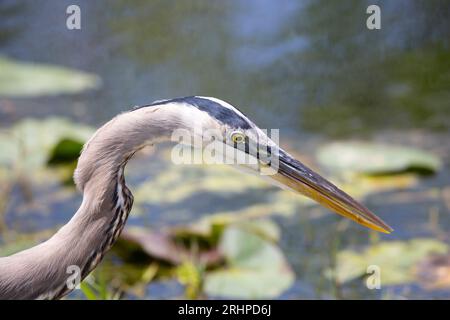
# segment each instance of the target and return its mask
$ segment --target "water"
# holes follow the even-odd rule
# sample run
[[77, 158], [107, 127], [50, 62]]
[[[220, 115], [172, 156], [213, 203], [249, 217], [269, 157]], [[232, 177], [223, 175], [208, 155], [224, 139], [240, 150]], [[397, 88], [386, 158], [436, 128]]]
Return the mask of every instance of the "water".
[[[159, 1], [78, 1], [82, 14], [82, 31], [70, 31], [65, 28], [65, 8], [74, 1], [6, 1], [0, 3], [0, 53], [16, 59], [61, 65], [98, 74], [104, 80], [101, 89], [80, 94], [28, 99], [0, 99], [0, 125], [7, 126], [25, 117], [67, 116], [77, 121], [97, 126], [121, 111], [159, 99], [190, 95], [215, 96], [232, 103], [263, 128], [281, 128], [281, 141], [289, 141], [304, 154], [312, 152], [319, 143], [337, 138], [358, 138], [412, 145], [439, 154], [445, 162], [443, 170], [437, 175], [424, 180], [414, 191], [449, 188], [450, 72], [450, 4], [446, 1], [304, 1]], [[297, 283], [283, 298], [326, 298], [341, 297], [380, 298], [383, 294], [347, 289], [338, 294], [332, 284], [313, 276], [317, 267], [323, 269], [330, 265], [329, 251], [337, 218], [328, 216], [305, 225], [304, 218], [287, 218], [277, 221], [283, 228], [282, 247], [297, 274]], [[441, 197], [418, 202], [395, 202], [396, 192], [387, 194], [377, 194], [367, 200], [375, 211], [397, 228], [397, 232], [388, 239], [407, 239], [417, 236], [437, 236], [426, 227], [431, 206], [438, 208], [443, 239], [448, 242], [449, 210]], [[9, 224], [28, 231], [59, 224], [72, 214], [80, 198], [74, 195], [49, 208], [49, 213], [39, 226], [19, 214], [19, 206], [24, 201], [16, 191], [7, 211]], [[229, 202], [228, 197], [203, 194], [205, 206], [199, 211], [196, 199], [180, 204], [194, 212], [214, 212], [214, 207]], [[370, 31], [365, 27], [365, 8], [374, 2], [382, 7], [382, 30]], [[189, 218], [170, 215], [164, 205], [155, 204], [153, 218], [156, 225], [186, 222]], [[351, 228], [355, 235], [339, 234], [340, 246], [365, 244], [368, 236], [359, 229]], [[410, 289], [406, 297], [449, 297], [447, 292], [435, 294]], [[148, 223], [146, 217], [135, 220], [139, 224]], [[39, 207], [32, 212], [40, 218]], [[13, 108], [5, 108], [6, 102], [13, 104]], [[253, 201], [264, 201], [256, 196]], [[146, 173], [159, 170], [150, 168]], [[46, 192], [38, 189], [37, 194]]]

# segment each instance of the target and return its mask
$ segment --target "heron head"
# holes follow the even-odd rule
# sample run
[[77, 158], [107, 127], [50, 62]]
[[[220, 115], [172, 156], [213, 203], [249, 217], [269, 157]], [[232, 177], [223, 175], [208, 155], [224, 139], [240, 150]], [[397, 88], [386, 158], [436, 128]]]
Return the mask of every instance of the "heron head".
[[[394, 230], [364, 206], [326, 179], [296, 159], [280, 147], [276, 130], [265, 131], [259, 128], [241, 112], [230, 104], [216, 98], [195, 96], [161, 101], [158, 101], [151, 105], [174, 104], [187, 106], [191, 119], [184, 122], [195, 123], [200, 123], [201, 132], [196, 132], [197, 137], [201, 137], [201, 147], [216, 161], [233, 165], [248, 172], [262, 176], [278, 186], [288, 189], [306, 196], [337, 213], [367, 227], [387, 234]], [[197, 129], [197, 125], [191, 125], [191, 129]]]

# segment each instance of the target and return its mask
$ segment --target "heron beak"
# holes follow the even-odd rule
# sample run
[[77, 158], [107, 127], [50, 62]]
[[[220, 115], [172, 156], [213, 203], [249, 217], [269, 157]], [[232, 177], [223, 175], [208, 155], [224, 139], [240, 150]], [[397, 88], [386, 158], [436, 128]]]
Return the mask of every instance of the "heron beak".
[[385, 233], [390, 233], [394, 230], [368, 209], [327, 180], [298, 161], [282, 150], [279, 150], [279, 165], [277, 173], [271, 176], [275, 181], [290, 189], [300, 193], [316, 201], [322, 205], [341, 215], [357, 222], [362, 225], [377, 231]]

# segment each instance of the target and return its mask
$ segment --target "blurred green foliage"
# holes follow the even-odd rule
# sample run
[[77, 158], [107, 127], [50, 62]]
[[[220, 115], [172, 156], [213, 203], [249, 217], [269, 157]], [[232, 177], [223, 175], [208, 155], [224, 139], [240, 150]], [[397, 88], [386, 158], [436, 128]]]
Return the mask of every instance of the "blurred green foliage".
[[274, 298], [278, 296], [292, 285], [295, 277], [282, 252], [275, 244], [258, 235], [238, 226], [231, 226], [225, 230], [219, 243], [219, 247], [227, 263], [226, 269], [218, 270], [208, 273], [205, 278], [205, 291], [209, 296], [229, 297], [244, 299], [263, 299]]
[[81, 92], [85, 90], [97, 88], [101, 83], [100, 78], [95, 75], [67, 68], [43, 64], [22, 62], [0, 56], [0, 97], [33, 97], [47, 95], [71, 94]]
[[11, 168], [17, 166], [31, 173], [35, 170], [44, 169], [47, 165], [49, 160], [55, 160], [61, 157], [68, 157], [67, 143], [70, 143], [70, 158], [81, 151], [80, 146], [92, 135], [94, 130], [88, 126], [72, 122], [68, 119], [55, 117], [51, 117], [44, 120], [30, 119], [24, 119], [11, 127], [0, 131], [0, 148], [2, 151], [0, 154], [0, 167], [7, 168]]
[[377, 144], [365, 142], [347, 142], [329, 144], [321, 147], [318, 151], [317, 156], [319, 163], [324, 166], [329, 168], [335, 172], [355, 172], [370, 175], [376, 175], [402, 173], [410, 171], [431, 173], [436, 172], [441, 168], [441, 161], [436, 157], [427, 152], [421, 150], [399, 146], [383, 144]]
[[422, 261], [431, 254], [444, 254], [448, 252], [449, 246], [444, 242], [434, 239], [419, 238], [406, 241], [385, 241], [369, 247], [362, 251], [363, 252], [348, 249], [340, 251], [337, 256], [338, 261], [336, 270], [327, 272], [329, 276], [333, 275], [338, 281], [342, 283], [353, 280], [360, 277], [367, 276], [367, 268], [372, 265], [377, 266], [381, 272], [381, 284], [385, 286], [411, 283], [417, 280], [415, 272], [415, 268], [420, 261]]

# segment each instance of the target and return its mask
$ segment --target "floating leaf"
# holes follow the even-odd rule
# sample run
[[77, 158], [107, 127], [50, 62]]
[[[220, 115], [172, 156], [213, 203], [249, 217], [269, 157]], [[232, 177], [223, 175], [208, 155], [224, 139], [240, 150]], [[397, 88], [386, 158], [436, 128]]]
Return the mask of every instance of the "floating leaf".
[[261, 218], [270, 215], [272, 211], [268, 213], [260, 211], [265, 207], [255, 205], [240, 211], [215, 214], [203, 217], [199, 220], [187, 225], [180, 226], [176, 226], [170, 229], [170, 232], [176, 236], [182, 238], [196, 236], [207, 238], [214, 241], [217, 233], [221, 233], [228, 225], [239, 223], [240, 226], [248, 230], [274, 242], [278, 241], [280, 236], [280, 231], [277, 225], [268, 219], [263, 219]]
[[[167, 170], [162, 172], [156, 177], [141, 184], [135, 193], [135, 198], [137, 202], [146, 203], [152, 203], [156, 201], [167, 203], [175, 203], [183, 200], [196, 193], [203, 192], [222, 192], [226, 191], [236, 193], [240, 193], [252, 189], [269, 189], [271, 186], [257, 176], [247, 175], [243, 178], [242, 173], [238, 172], [232, 168], [225, 166], [198, 165], [189, 167], [183, 166], [174, 166]], [[179, 181], [184, 181], [180, 185]]]
[[[226, 257], [226, 267], [206, 272], [204, 280], [204, 289], [206, 293], [215, 296], [226, 296], [248, 298], [252, 297], [256, 298], [275, 297], [292, 284], [294, 276], [281, 251], [274, 243], [279, 237], [279, 230], [277, 225], [268, 220], [260, 220], [255, 222], [248, 221], [239, 223], [239, 227], [225, 224], [219, 231], [220, 240], [218, 251], [216, 246], [206, 248], [196, 245], [194, 250], [184, 242], [177, 241], [173, 236], [178, 236], [179, 229], [170, 228], [164, 233], [163, 231], [153, 232], [136, 227], [125, 229], [121, 237], [120, 245], [127, 241], [138, 245], [149, 255], [179, 266], [176, 273], [180, 281], [187, 285], [190, 298], [197, 296], [199, 283], [197, 266], [212, 266], [216, 268]], [[188, 230], [185, 230], [184, 237], [188, 239]], [[196, 262], [195, 269], [192, 261]], [[211, 238], [215, 234], [209, 234]]]
[[[175, 265], [180, 264], [189, 259], [192, 254], [189, 249], [177, 243], [175, 238], [168, 232], [153, 231], [140, 227], [128, 227], [122, 232], [120, 244], [124, 245], [131, 244], [136, 245], [148, 255], [154, 258], [168, 262]], [[215, 248], [202, 251], [198, 253], [197, 259], [202, 263], [206, 265], [216, 264], [221, 261], [222, 258]]]
[[277, 242], [280, 238], [281, 232], [277, 224], [268, 219], [261, 219], [257, 220], [249, 221], [244, 221], [239, 224], [240, 228], [241, 228], [270, 241]]
[[209, 272], [205, 277], [204, 284], [204, 289], [207, 294], [213, 296], [240, 298], [271, 298], [279, 296], [282, 292], [290, 287], [294, 280], [294, 275], [286, 261], [280, 249], [271, 242], [266, 240], [261, 237], [236, 226], [231, 226], [225, 230], [220, 242], [220, 248], [227, 261], [227, 267], [222, 270]]
[[407, 189], [417, 185], [419, 178], [414, 173], [402, 173], [404, 174], [387, 175], [352, 175], [350, 179], [345, 179], [345, 182], [339, 183], [339, 187], [356, 198], [362, 198], [373, 193], [376, 193], [394, 190]]
[[[431, 239], [421, 238], [408, 241], [386, 241], [370, 247], [363, 252], [357, 252], [350, 250], [345, 250], [338, 253], [335, 276], [339, 282], [346, 282], [365, 275], [367, 271], [368, 266], [375, 265], [379, 267], [381, 271], [381, 285], [393, 285], [409, 283], [415, 281], [415, 274], [414, 269], [417, 263], [430, 254], [437, 253], [445, 253], [448, 249], [448, 245], [437, 240]], [[331, 269], [328, 274], [331, 275]]]
[[414, 171], [433, 172], [438, 171], [441, 165], [440, 160], [434, 156], [426, 152], [417, 149], [405, 147], [381, 144], [376, 144], [360, 142], [339, 142], [327, 145], [319, 149], [317, 156], [320, 163], [324, 166], [337, 171], [346, 171], [370, 174], [374, 174], [395, 173], [407, 171]]
[[0, 154], [0, 166], [19, 166], [24, 169], [34, 169], [46, 166], [49, 159], [54, 158], [56, 151], [61, 153], [63, 146], [59, 145], [59, 151], [54, 148], [61, 143], [65, 144], [65, 151], [67, 151], [67, 144], [61, 141], [70, 141], [72, 157], [74, 152], [74, 144], [77, 144], [77, 148], [87, 140], [93, 134], [93, 129], [87, 126], [77, 124], [63, 118], [52, 117], [44, 120], [28, 119], [22, 120], [11, 128], [0, 132], [0, 147], [2, 151]]
[[48, 162], [50, 164], [70, 163], [77, 160], [83, 147], [83, 143], [79, 141], [72, 139], [68, 138], [64, 138], [56, 144], [54, 148], [51, 150]]
[[97, 88], [101, 83], [100, 78], [96, 75], [58, 66], [26, 62], [22, 62], [0, 56], [0, 96], [17, 97], [27, 97], [49, 95], [54, 95], [66, 93], [75, 93], [90, 89]]

